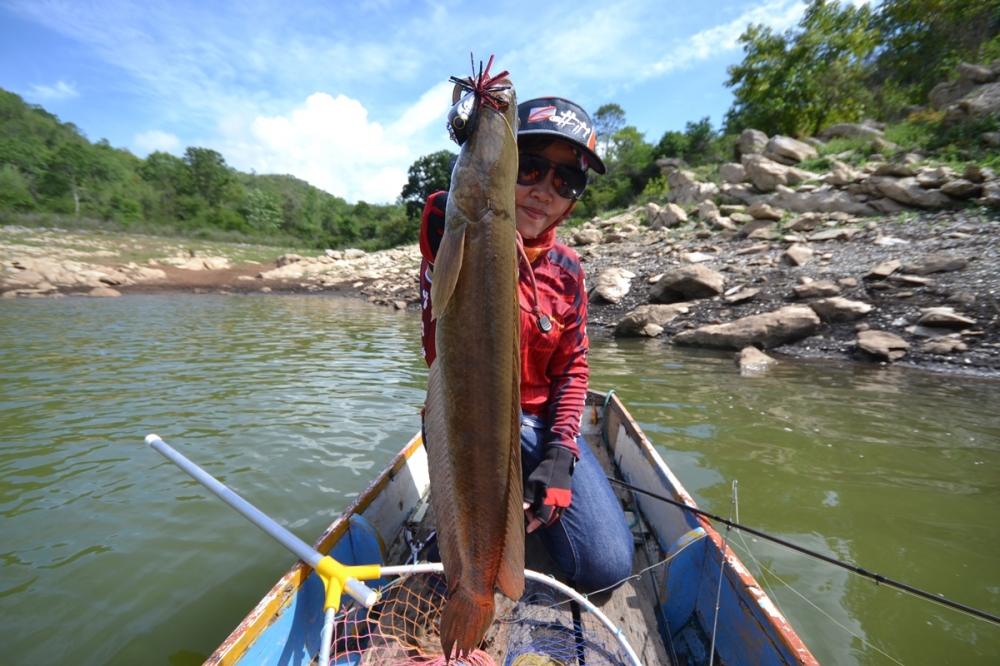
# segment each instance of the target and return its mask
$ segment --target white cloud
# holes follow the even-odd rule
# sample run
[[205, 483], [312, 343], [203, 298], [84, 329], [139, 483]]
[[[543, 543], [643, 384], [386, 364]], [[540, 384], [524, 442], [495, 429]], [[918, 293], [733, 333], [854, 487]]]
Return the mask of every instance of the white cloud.
[[36, 84], [32, 86], [28, 93], [28, 96], [39, 101], [47, 102], [58, 101], [77, 97], [79, 94], [74, 85], [60, 80], [53, 85]]
[[643, 72], [641, 79], [661, 75], [690, 66], [697, 62], [706, 60], [727, 51], [731, 51], [739, 48], [738, 38], [746, 29], [749, 24], [763, 24], [776, 30], [783, 31], [795, 25], [801, 17], [804, 9], [801, 0], [770, 0], [746, 11], [731, 21], [698, 32], [685, 39], [682, 43], [673, 45], [667, 55], [655, 62]]
[[135, 135], [132, 144], [138, 154], [144, 156], [156, 151], [162, 151], [176, 154], [181, 147], [181, 141], [177, 136], [171, 133], [158, 130], [151, 130]]
[[[253, 169], [259, 173], [287, 173], [303, 179], [320, 188], [352, 201], [387, 202], [395, 200], [406, 181], [408, 166], [420, 155], [412, 146], [426, 142], [422, 135], [434, 118], [432, 100], [443, 94], [441, 86], [435, 86], [401, 114], [399, 119], [387, 127], [371, 119], [367, 110], [359, 101], [343, 95], [332, 96], [321, 92], [312, 94], [300, 105], [283, 114], [242, 119], [232, 116], [219, 128], [225, 136], [218, 148], [232, 165], [243, 170]], [[443, 119], [443, 107], [437, 105], [437, 115]]]

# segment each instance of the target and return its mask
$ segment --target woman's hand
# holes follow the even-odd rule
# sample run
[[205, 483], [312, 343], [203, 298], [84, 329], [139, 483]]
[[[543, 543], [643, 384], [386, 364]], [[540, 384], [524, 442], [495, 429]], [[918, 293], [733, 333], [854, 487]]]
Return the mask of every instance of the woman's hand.
[[572, 477], [576, 459], [572, 452], [560, 446], [549, 446], [542, 461], [530, 475], [525, 486], [525, 497], [524, 506], [528, 519], [527, 532], [530, 533], [539, 527], [549, 527], [559, 520], [564, 510], [570, 506], [572, 499]]

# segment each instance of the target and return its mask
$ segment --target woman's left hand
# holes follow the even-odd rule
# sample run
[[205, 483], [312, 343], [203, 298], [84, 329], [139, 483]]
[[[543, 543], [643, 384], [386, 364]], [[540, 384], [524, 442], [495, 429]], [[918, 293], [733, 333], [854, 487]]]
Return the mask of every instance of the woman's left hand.
[[572, 499], [572, 476], [576, 461], [574, 454], [568, 449], [554, 445], [548, 447], [543, 460], [530, 475], [525, 486], [525, 497], [524, 506], [528, 519], [527, 532], [530, 533], [539, 527], [549, 527], [559, 520], [564, 510], [570, 506]]

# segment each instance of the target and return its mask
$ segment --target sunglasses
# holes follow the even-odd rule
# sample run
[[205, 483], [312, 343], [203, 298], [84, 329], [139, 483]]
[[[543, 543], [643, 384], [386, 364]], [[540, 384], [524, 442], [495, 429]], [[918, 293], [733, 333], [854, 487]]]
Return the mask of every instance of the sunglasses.
[[543, 182], [547, 177], [550, 171], [555, 171], [552, 183], [554, 190], [562, 197], [566, 199], [577, 199], [582, 195], [587, 184], [587, 177], [586, 172], [572, 166], [555, 163], [538, 155], [520, 153], [519, 160], [517, 183], [523, 186], [531, 186]]

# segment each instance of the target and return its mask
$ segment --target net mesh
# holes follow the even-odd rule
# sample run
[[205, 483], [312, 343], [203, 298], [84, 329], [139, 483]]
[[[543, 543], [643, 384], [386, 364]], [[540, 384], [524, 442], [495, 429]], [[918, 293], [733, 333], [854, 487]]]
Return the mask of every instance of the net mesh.
[[[498, 594], [496, 618], [480, 648], [462, 659], [449, 662], [471, 666], [560, 666], [583, 663], [595, 666], [617, 666], [631, 663], [616, 636], [599, 620], [560, 591], [540, 581], [528, 580], [522, 599], [514, 603]], [[446, 663], [439, 640], [438, 627], [448, 588], [441, 573], [420, 573], [395, 579], [381, 589], [381, 599], [368, 610], [353, 601], [345, 602], [334, 623], [330, 663], [338, 666], [380, 664], [436, 665]]]

